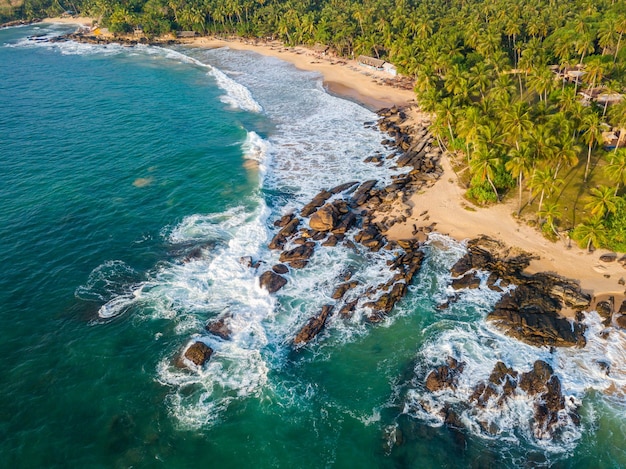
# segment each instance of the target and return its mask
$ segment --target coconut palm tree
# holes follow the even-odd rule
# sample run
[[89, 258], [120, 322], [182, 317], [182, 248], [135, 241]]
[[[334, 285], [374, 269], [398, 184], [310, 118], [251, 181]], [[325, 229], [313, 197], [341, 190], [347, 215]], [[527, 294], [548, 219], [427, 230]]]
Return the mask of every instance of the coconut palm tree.
[[614, 194], [614, 191], [608, 186], [601, 185], [590, 190], [590, 201], [585, 205], [585, 209], [589, 210], [593, 216], [603, 217], [616, 211], [617, 207], [617, 198]]
[[473, 176], [477, 176], [482, 183], [486, 178], [493, 190], [497, 201], [500, 200], [499, 195], [495, 186], [493, 180], [497, 166], [501, 163], [500, 155], [495, 148], [491, 148], [481, 145], [476, 150], [470, 164], [470, 170]]
[[521, 101], [518, 101], [503, 111], [501, 118], [501, 123], [505, 132], [511, 136], [517, 150], [521, 149], [519, 143], [521, 137], [532, 128], [532, 122], [530, 118], [530, 112], [527, 104]]
[[603, 243], [606, 230], [601, 217], [596, 217], [591, 218], [580, 224], [572, 231], [572, 238], [584, 245], [586, 245], [586, 249], [589, 251], [592, 245], [599, 248]]
[[547, 202], [542, 210], [538, 213], [540, 218], [545, 220], [545, 222], [548, 226], [554, 233], [558, 237], [556, 238], [560, 237], [555, 225], [556, 220], [560, 218], [562, 214], [558, 205], [556, 202]]
[[611, 154], [611, 159], [609, 163], [605, 168], [605, 172], [610, 179], [616, 183], [614, 194], [616, 197], [621, 184], [626, 184], [626, 148], [622, 148]]
[[586, 183], [588, 176], [592, 151], [593, 148], [602, 137], [602, 125], [599, 117], [595, 112], [591, 111], [583, 118], [580, 128], [582, 131], [581, 135], [584, 142], [588, 144], [588, 151], [586, 164], [585, 168], [584, 179]]
[[517, 216], [519, 217], [522, 209], [522, 200], [523, 182], [524, 178], [528, 178], [531, 173], [533, 165], [532, 157], [532, 153], [528, 145], [522, 144], [519, 149], [513, 148], [509, 154], [510, 158], [506, 163], [505, 167], [517, 181], [518, 186], [519, 196]]
[[554, 172], [554, 178], [556, 179], [560, 168], [563, 166], [570, 167], [574, 166], [578, 164], [578, 155], [580, 148], [574, 144], [568, 133], [562, 133], [556, 146], [555, 151], [552, 156], [553, 160], [557, 163]]
[[537, 213], [541, 212], [545, 194], [552, 194], [563, 182], [563, 180], [559, 178], [555, 178], [553, 171], [549, 168], [535, 171], [531, 179], [531, 188], [535, 196], [540, 194], [540, 198]]

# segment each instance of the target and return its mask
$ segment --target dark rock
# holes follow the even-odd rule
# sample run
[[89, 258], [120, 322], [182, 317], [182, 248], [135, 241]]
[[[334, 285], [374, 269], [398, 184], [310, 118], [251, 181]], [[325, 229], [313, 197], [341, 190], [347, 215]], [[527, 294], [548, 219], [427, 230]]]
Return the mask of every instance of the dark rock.
[[619, 315], [615, 320], [617, 326], [623, 329], [626, 329], [626, 315]]
[[347, 303], [340, 309], [339, 314], [343, 317], [348, 317], [352, 316], [353, 313], [356, 306], [358, 302], [358, 299]]
[[337, 245], [338, 241], [337, 237], [333, 234], [331, 234], [321, 245], [325, 247], [333, 247]]
[[455, 388], [458, 375], [461, 374], [464, 368], [464, 363], [460, 363], [455, 359], [449, 356], [447, 365], [442, 365], [429, 373], [426, 378], [425, 386], [430, 392], [434, 392], [449, 388]]
[[612, 303], [608, 301], [601, 301], [597, 303], [595, 308], [598, 313], [601, 317], [607, 319], [611, 320], [610, 319], [613, 314], [614, 310]]
[[360, 185], [354, 193], [351, 199], [351, 205], [356, 206], [362, 206], [368, 201], [371, 196], [371, 192], [378, 180], [371, 180], [367, 181]]
[[315, 242], [305, 242], [304, 244], [296, 247], [290, 250], [282, 252], [279, 258], [280, 262], [284, 262], [289, 263], [292, 267], [297, 268], [301, 268], [302, 264], [306, 265], [306, 261], [313, 255], [315, 247]]
[[524, 284], [505, 294], [497, 303], [494, 310], [486, 318], [492, 320], [509, 335], [532, 345], [541, 346], [584, 346], [586, 342], [584, 337], [585, 327], [581, 324], [559, 316], [561, 306], [558, 300], [548, 295], [536, 285]]
[[457, 429], [464, 429], [465, 427], [460, 417], [453, 408], [447, 407], [446, 412], [445, 423], [450, 427]]
[[370, 318], [370, 320], [374, 320], [374, 322], [378, 322], [382, 318], [381, 316], [387, 315], [398, 301], [406, 294], [407, 289], [406, 284], [402, 282], [399, 282], [394, 284], [390, 292], [388, 293], [383, 293], [376, 301], [365, 303], [363, 306], [371, 308], [373, 310], [373, 314]]
[[601, 255], [599, 259], [600, 259], [600, 261], [608, 263], [613, 262], [617, 260], [617, 256], [616, 253], [606, 253], [608, 254]]
[[212, 349], [202, 342], [196, 340], [184, 353], [184, 357], [193, 363], [197, 366], [203, 366], [206, 361], [208, 361], [213, 353], [213, 349]]
[[358, 184], [358, 181], [353, 181], [347, 183], [341, 184], [329, 190], [330, 193], [334, 195], [339, 193], [344, 192]]
[[315, 336], [319, 334], [325, 325], [328, 317], [332, 312], [334, 306], [330, 305], [325, 305], [317, 316], [311, 317], [308, 321], [298, 333], [294, 340], [294, 345], [303, 345], [311, 341]]
[[502, 362], [498, 361], [495, 366], [489, 378], [489, 382], [498, 385], [502, 385], [506, 382], [506, 378], [509, 377], [516, 379], [518, 375], [518, 372], [507, 366]]
[[281, 289], [287, 282], [285, 278], [270, 270], [265, 272], [261, 275], [259, 280], [260, 286], [266, 289], [269, 293], [274, 293]]
[[477, 289], [480, 285], [481, 281], [476, 272], [472, 272], [464, 275], [463, 277], [453, 279], [451, 284], [452, 288], [456, 290], [465, 289]]
[[285, 274], [289, 272], [289, 271], [288, 267], [283, 264], [277, 264], [272, 267], [272, 269], [273, 271], [278, 274]]
[[355, 224], [356, 220], [356, 216], [351, 212], [346, 212], [348, 213], [343, 214], [332, 231], [335, 234], [344, 234]]
[[230, 340], [232, 333], [229, 323], [232, 316], [229, 314], [225, 314], [213, 321], [212, 321], [206, 325], [206, 330], [219, 337], [225, 340]]
[[553, 374], [553, 369], [549, 364], [541, 360], [536, 360], [533, 365], [533, 369], [526, 373], [523, 373], [519, 381], [519, 387], [530, 395], [536, 395], [545, 391], [546, 389], [546, 384]]
[[349, 282], [343, 283], [337, 286], [331, 297], [334, 299], [341, 299], [345, 294], [345, 293], [351, 289], [355, 288], [359, 283], [358, 281], [353, 281]]
[[323, 190], [315, 196], [311, 201], [302, 208], [301, 213], [302, 217], [307, 217], [314, 213], [317, 209], [323, 205], [333, 194], [330, 191]]
[[268, 246], [271, 249], [282, 249], [286, 243], [287, 239], [295, 233], [300, 222], [300, 219], [296, 217], [290, 216], [290, 219], [274, 237], [271, 241]]
[[291, 222], [294, 218], [294, 214], [288, 214], [283, 216], [278, 220], [274, 222], [274, 226], [279, 227], [284, 227]]

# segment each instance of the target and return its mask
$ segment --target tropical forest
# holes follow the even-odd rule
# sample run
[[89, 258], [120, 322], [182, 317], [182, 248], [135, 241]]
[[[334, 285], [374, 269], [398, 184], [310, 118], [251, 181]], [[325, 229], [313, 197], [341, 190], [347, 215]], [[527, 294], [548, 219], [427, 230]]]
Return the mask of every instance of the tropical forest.
[[620, 0], [176, 0], [17, 0], [0, 8], [0, 22], [59, 15], [64, 12], [92, 17], [114, 34], [126, 34], [141, 26], [144, 35], [155, 37], [182, 30], [205, 35], [232, 36], [282, 41], [286, 46], [325, 44], [338, 56], [353, 57], [363, 54], [392, 62], [402, 74], [414, 78], [416, 98], [422, 110], [433, 113], [431, 131], [441, 147], [447, 150], [455, 170], [466, 189], [466, 198], [478, 205], [508, 202], [515, 205], [514, 215], [535, 226], [551, 239], [572, 240], [589, 249], [601, 247], [626, 252], [626, 36], [626, 2]]

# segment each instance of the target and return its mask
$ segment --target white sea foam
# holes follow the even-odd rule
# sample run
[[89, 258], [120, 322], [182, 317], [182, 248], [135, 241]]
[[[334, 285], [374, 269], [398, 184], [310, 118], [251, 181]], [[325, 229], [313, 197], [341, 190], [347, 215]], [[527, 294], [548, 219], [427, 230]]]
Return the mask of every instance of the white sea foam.
[[[584, 420], [581, 425], [576, 424], [569, 415], [576, 413], [591, 390], [609, 393], [610, 399], [626, 405], [626, 353], [623, 347], [626, 334], [612, 327], [606, 328], [601, 324], [601, 318], [594, 311], [585, 318], [587, 345], [583, 348], [562, 348], [534, 347], [506, 336], [484, 318], [501, 294], [490, 291], [483, 283], [477, 290], [461, 291], [456, 302], [452, 303], [449, 310], [440, 312], [441, 319], [430, 326], [426, 333], [430, 338], [420, 349], [416, 358], [415, 377], [404, 398], [404, 412], [430, 425], [438, 426], [444, 423], [444, 409], [451, 407], [458, 410], [462, 422], [469, 431], [484, 438], [500, 440], [515, 447], [522, 441], [550, 454], [567, 453], [577, 445], [585, 431], [594, 424]], [[512, 397], [500, 405], [491, 399], [484, 408], [466, 404], [478, 384], [487, 381], [496, 363], [501, 361], [521, 373], [528, 371], [537, 359], [548, 363], [560, 379], [565, 400], [565, 411], [560, 411], [557, 436], [553, 439], [534, 425], [534, 410], [537, 400], [518, 389]], [[429, 259], [425, 266], [424, 278], [430, 278], [437, 293], [434, 297], [439, 302], [452, 293], [447, 285], [450, 280], [449, 268], [464, 252], [464, 245], [438, 236], [431, 237], [437, 248], [428, 252], [437, 259]], [[431, 393], [424, 388], [425, 378], [430, 371], [445, 362], [446, 357], [452, 357], [465, 364], [455, 388]], [[433, 289], [419, 293], [432, 295]], [[608, 339], [604, 334], [609, 331]]]
[[165, 56], [166, 58], [184, 63], [188, 63], [203, 68], [208, 69], [208, 74], [214, 78], [218, 87], [227, 93], [221, 98], [224, 103], [228, 104], [233, 108], [237, 108], [245, 111], [258, 113], [263, 111], [262, 107], [253, 97], [249, 89], [231, 78], [217, 68], [213, 66], [179, 51], [175, 50], [158, 47], [149, 48], [149, 53], [159, 53]]

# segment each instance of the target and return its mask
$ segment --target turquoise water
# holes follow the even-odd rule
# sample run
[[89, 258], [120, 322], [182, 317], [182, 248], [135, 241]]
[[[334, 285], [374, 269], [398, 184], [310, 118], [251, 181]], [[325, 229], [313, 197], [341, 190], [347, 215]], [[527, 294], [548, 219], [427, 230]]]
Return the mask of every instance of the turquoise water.
[[[316, 74], [301, 72], [276, 59], [226, 50], [100, 47], [68, 43], [35, 43], [24, 38], [34, 33], [60, 33], [61, 26], [0, 29], [0, 238], [2, 242], [0, 286], [0, 467], [360, 467], [626, 467], [623, 387], [626, 374], [621, 332], [612, 331], [610, 341], [595, 340], [601, 330], [590, 316], [589, 346], [583, 351], [548, 351], [518, 344], [485, 325], [482, 319], [499, 295], [486, 289], [464, 293], [448, 311], [435, 307], [449, 295], [447, 268], [464, 253], [463, 245], [436, 235], [427, 248], [427, 262], [409, 294], [389, 320], [378, 326], [365, 325], [359, 315], [349, 321], [333, 319], [325, 333], [303, 350], [295, 353], [288, 344], [300, 326], [327, 301], [341, 272], [349, 267], [363, 283], [379, 283], [385, 276], [386, 254], [357, 253], [341, 247], [316, 254], [308, 268], [289, 274], [289, 284], [275, 297], [258, 288], [258, 272], [241, 265], [240, 257], [250, 256], [272, 266], [278, 256], [264, 247], [274, 232], [271, 221], [308, 201], [318, 190], [355, 179], [388, 179], [395, 169], [364, 164], [363, 158], [383, 149], [378, 132], [362, 126], [376, 116], [359, 105], [327, 95]], [[562, 379], [566, 396], [581, 406], [582, 427], [565, 424], [559, 441], [536, 440], [529, 429], [528, 411], [534, 405], [520, 397], [516, 407], [488, 415], [503, 430], [495, 436], [484, 434], [468, 412], [468, 431], [449, 431], [423, 404], [434, 408], [460, 401], [499, 359], [526, 371], [538, 357], [549, 361]], [[423, 393], [424, 374], [451, 354], [467, 362], [467, 377], [454, 394], [430, 397]], [[174, 366], [181, 349], [198, 337], [217, 351], [203, 370], [185, 370]], [[203, 332], [205, 322], [226, 312], [232, 315], [233, 341], [222, 341]], [[613, 362], [611, 378], [600, 373], [596, 360], [607, 357]], [[610, 385], [619, 391], [608, 396], [604, 392]]]

